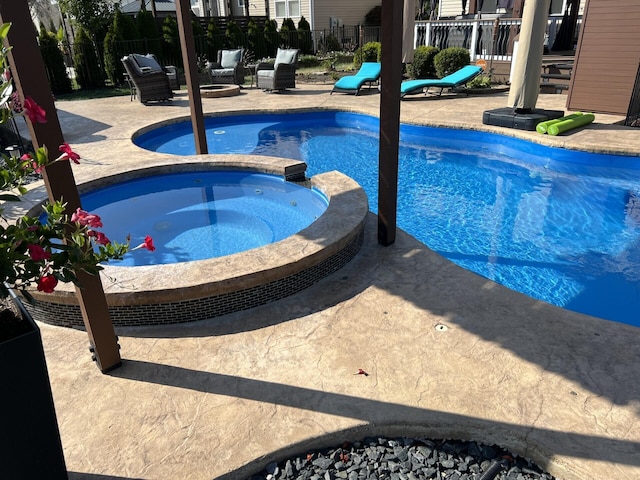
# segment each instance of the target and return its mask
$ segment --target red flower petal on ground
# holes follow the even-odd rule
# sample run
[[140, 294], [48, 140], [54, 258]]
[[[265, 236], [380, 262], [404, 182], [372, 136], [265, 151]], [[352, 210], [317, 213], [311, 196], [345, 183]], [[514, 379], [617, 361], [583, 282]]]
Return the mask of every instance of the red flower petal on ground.
[[56, 277], [52, 275], [47, 275], [40, 278], [37, 283], [37, 290], [47, 293], [52, 293], [57, 285], [58, 281]]
[[27, 246], [30, 258], [35, 261], [46, 260], [50, 258], [51, 254], [43, 249], [40, 245], [32, 244]]
[[64, 155], [65, 153], [66, 158], [73, 161], [74, 163], [79, 164], [80, 155], [73, 151], [69, 144], [66, 142], [59, 146], [59, 151], [63, 152]]
[[29, 118], [32, 123], [46, 123], [46, 113], [44, 109], [40, 106], [30, 97], [25, 97], [23, 108], [25, 113]]

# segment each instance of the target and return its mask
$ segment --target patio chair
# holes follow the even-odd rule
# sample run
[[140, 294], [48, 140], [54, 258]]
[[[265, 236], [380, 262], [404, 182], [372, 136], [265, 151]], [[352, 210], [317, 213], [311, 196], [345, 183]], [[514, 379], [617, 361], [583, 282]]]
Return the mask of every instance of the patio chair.
[[234, 50], [219, 50], [217, 54], [217, 62], [208, 64], [208, 70], [213, 84], [231, 84], [242, 85], [244, 82], [244, 75], [245, 71], [243, 63], [244, 49], [236, 49]]
[[358, 71], [355, 75], [345, 76], [339, 79], [335, 84], [330, 94], [334, 92], [353, 93], [357, 96], [360, 90], [365, 83], [368, 83], [370, 88], [374, 82], [378, 82], [381, 74], [381, 64], [377, 62], [364, 62]]
[[136, 54], [131, 54], [121, 59], [129, 79], [136, 89], [136, 94], [140, 102], [146, 105], [150, 101], [167, 101], [173, 98], [173, 93], [171, 88], [168, 74], [162, 68], [155, 57], [151, 54], [144, 55]]
[[445, 88], [456, 88], [464, 86], [468, 82], [477, 76], [483, 71], [481, 66], [468, 65], [451, 74], [439, 79], [420, 79], [403, 81], [401, 84], [401, 99], [407, 95], [422, 93], [426, 95], [431, 87], [440, 88], [439, 97]]
[[278, 48], [276, 58], [274, 63], [261, 63], [256, 66], [256, 85], [265, 91], [282, 90], [289, 88], [295, 88], [295, 75], [299, 51], [298, 49], [282, 49]]

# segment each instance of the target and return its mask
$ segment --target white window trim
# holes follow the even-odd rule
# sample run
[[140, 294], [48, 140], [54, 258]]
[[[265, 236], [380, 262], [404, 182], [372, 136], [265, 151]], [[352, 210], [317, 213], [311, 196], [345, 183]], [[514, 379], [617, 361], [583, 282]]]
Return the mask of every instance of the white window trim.
[[[300, 0], [276, 0], [278, 1], [274, 1], [274, 10], [276, 13], [275, 18], [283, 18], [281, 19], [288, 18], [300, 18], [300, 14], [296, 16], [291, 17], [289, 10], [289, 3], [292, 1], [296, 1], [298, 4], [298, 8], [300, 11], [302, 6]], [[277, 10], [275, 7], [276, 2], [277, 3], [284, 3], [285, 5], [285, 15], [283, 16], [278, 16], [277, 14]]]

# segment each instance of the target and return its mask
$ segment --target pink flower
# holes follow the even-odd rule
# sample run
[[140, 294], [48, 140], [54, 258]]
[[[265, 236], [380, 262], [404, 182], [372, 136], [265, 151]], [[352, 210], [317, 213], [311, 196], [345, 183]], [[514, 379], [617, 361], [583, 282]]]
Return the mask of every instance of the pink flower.
[[46, 114], [45, 110], [41, 107], [30, 97], [26, 97], [24, 101], [24, 110], [25, 114], [30, 118], [31, 123], [46, 123]]
[[61, 160], [66, 159], [72, 160], [72, 161], [77, 164], [81, 163], [78, 161], [81, 157], [77, 153], [73, 151], [69, 144], [66, 142], [59, 146], [59, 150], [64, 153], [63, 154], [59, 159]]
[[48, 260], [51, 256], [51, 254], [43, 249], [40, 245], [33, 244], [28, 245], [29, 256], [35, 261]]
[[104, 233], [92, 230], [90, 230], [86, 233], [89, 237], [93, 237], [98, 244], [103, 245], [107, 245], [111, 243], [111, 242]]
[[131, 250], [136, 250], [144, 248], [152, 252], [156, 249], [153, 243], [153, 240], [151, 236], [147, 235], [144, 240], [145, 241]]
[[54, 290], [58, 282], [58, 280], [55, 276], [51, 275], [47, 275], [40, 278], [37, 283], [37, 290], [47, 293], [52, 293]]
[[4, 82], [9, 82], [11, 79], [11, 73], [10, 69], [6, 68], [3, 73], [2, 77]]
[[24, 169], [31, 168], [35, 173], [40, 174], [42, 171], [43, 167], [39, 165], [35, 160], [34, 162], [33, 156], [29, 153], [24, 153], [20, 158], [21, 161], [25, 162], [23, 166]]
[[72, 214], [71, 221], [79, 223], [80, 225], [87, 226], [94, 228], [101, 228], [103, 225], [101, 220], [99, 216], [94, 214], [89, 213], [85, 211], [78, 207], [76, 211]]

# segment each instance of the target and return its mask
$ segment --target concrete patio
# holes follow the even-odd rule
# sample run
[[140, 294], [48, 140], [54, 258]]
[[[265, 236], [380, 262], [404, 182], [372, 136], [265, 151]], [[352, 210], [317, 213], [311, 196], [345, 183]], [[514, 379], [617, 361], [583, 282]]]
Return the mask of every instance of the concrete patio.
[[[307, 290], [286, 299], [254, 309], [191, 324], [118, 330], [124, 366], [103, 376], [91, 361], [86, 332], [41, 324], [41, 328], [70, 479], [242, 479], [262, 469], [268, 463], [308, 449], [377, 434], [469, 439], [502, 446], [532, 460], [562, 480], [638, 480], [640, 469], [640, 329], [567, 311], [524, 296], [458, 267], [399, 230], [396, 244], [386, 248], [377, 245], [377, 218], [369, 214], [362, 251], [346, 267]], [[157, 154], [137, 149], [130, 140], [135, 130], [152, 123], [190, 115], [186, 93], [182, 90], [171, 104], [140, 105], [127, 97], [56, 103], [66, 140], [84, 159], [73, 170], [79, 183], [157, 159]], [[402, 102], [402, 120], [417, 123], [487, 130], [570, 148], [640, 155], [640, 130], [617, 125], [621, 117], [597, 115], [595, 124], [569, 135], [554, 137], [481, 125], [483, 110], [507, 106], [507, 93], [435, 98], [412, 97]], [[379, 93], [329, 95], [330, 85], [306, 84], [284, 94], [266, 94], [256, 89], [243, 89], [240, 96], [202, 100], [205, 113], [333, 108], [379, 115]], [[564, 95], [540, 95], [538, 108], [564, 109]], [[370, 375], [356, 375], [359, 368]]]

